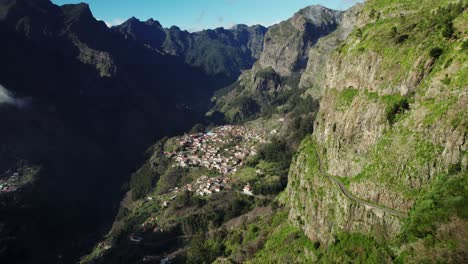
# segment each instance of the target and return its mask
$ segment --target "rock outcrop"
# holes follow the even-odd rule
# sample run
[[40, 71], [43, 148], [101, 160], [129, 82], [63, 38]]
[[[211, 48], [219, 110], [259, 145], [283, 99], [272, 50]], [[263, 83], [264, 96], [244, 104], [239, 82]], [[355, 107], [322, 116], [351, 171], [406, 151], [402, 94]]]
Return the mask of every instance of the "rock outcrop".
[[266, 34], [264, 47], [258, 63], [258, 68], [264, 68], [271, 67], [281, 76], [289, 76], [293, 73], [297, 73], [306, 68], [308, 57], [308, 51], [318, 40], [336, 30], [336, 29], [341, 22], [342, 12], [329, 9], [319, 5], [313, 5], [305, 8], [296, 13], [293, 17], [289, 19], [271, 27]]
[[328, 246], [335, 241], [334, 235], [345, 230], [366, 233], [374, 233], [387, 238], [396, 234], [400, 229], [402, 218], [382, 210], [368, 206], [351, 199], [342, 193], [339, 186], [320, 172], [319, 167], [319, 161], [316, 151], [317, 145], [315, 145], [311, 139], [305, 139], [298, 151], [298, 154], [294, 161], [289, 173], [287, 194], [290, 207], [289, 218], [296, 226], [300, 227], [311, 240], [318, 241]]

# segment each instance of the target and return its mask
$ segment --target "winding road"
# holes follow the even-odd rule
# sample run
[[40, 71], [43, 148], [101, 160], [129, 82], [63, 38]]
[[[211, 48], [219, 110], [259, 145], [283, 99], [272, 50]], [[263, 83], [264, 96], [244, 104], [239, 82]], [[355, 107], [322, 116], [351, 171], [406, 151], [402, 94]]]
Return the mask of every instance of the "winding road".
[[[314, 145], [314, 149], [318, 158], [319, 168], [319, 172], [330, 180], [338, 185], [344, 195], [358, 203], [363, 205], [367, 208], [371, 208], [380, 210], [389, 214], [394, 215], [400, 217], [407, 217], [407, 214], [403, 212], [399, 211], [380, 205], [367, 201], [357, 197], [351, 193], [349, 191], [343, 183], [336, 177], [329, 174], [323, 170], [322, 158], [321, 157], [319, 152], [316, 147]], [[315, 139], [311, 138], [314, 143], [315, 143]]]

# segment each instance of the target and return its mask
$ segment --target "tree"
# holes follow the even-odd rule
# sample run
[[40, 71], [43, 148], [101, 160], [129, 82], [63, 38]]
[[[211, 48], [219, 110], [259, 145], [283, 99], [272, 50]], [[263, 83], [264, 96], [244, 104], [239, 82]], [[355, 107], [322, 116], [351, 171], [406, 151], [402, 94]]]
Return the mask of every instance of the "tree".
[[198, 123], [194, 125], [190, 131], [190, 133], [194, 134], [197, 133], [201, 133], [205, 132], [206, 128], [205, 130], [205, 127], [201, 124]]
[[442, 36], [446, 38], [450, 38], [454, 34], [453, 23], [450, 21], [445, 23], [442, 28]]
[[441, 48], [437, 47], [430, 49], [429, 55], [433, 58], [436, 59], [440, 57], [442, 55], [443, 51]]

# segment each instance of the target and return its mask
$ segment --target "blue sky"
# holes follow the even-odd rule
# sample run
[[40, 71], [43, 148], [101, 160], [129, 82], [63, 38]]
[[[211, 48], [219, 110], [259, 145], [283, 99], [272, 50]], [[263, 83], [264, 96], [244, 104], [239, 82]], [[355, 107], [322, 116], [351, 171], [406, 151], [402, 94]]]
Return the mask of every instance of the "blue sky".
[[104, 21], [109, 25], [116, 25], [121, 23], [130, 17], [134, 16], [142, 20], [146, 20], [152, 18], [159, 21], [165, 27], [176, 25], [183, 29], [194, 31], [210, 28], [223, 27], [228, 28], [235, 24], [260, 24], [268, 26], [291, 17], [298, 10], [308, 5], [316, 4], [320, 4], [330, 8], [343, 10], [351, 6], [359, 0], [80, 0], [52, 0], [52, 2], [59, 5], [73, 3], [87, 2], [90, 6], [93, 13], [96, 18]]

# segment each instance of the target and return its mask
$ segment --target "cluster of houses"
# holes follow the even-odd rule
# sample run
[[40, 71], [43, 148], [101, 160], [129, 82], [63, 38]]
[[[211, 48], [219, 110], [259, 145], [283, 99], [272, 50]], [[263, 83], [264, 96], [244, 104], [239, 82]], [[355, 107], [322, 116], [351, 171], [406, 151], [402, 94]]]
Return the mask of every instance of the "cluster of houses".
[[227, 189], [231, 189], [231, 186], [229, 185], [230, 181], [231, 180], [227, 177], [220, 176], [218, 177], [210, 178], [207, 176], [203, 176], [198, 179], [197, 180], [195, 185], [189, 184], [185, 186], [188, 191], [193, 191], [197, 194], [201, 196], [209, 195], [220, 192], [222, 190]]
[[30, 177], [39, 171], [35, 168], [24, 166], [16, 169], [9, 169], [0, 174], [0, 195], [14, 192], [32, 181], [32, 177]]
[[19, 180], [20, 175], [18, 172], [14, 172], [10, 177], [0, 179], [0, 194], [10, 193], [15, 191], [18, 189], [17, 184], [17, 183]]
[[206, 133], [202, 133], [186, 135], [178, 139], [178, 143], [181, 148], [180, 152], [164, 152], [165, 155], [174, 159], [179, 167], [204, 167], [211, 170], [215, 170], [223, 174], [235, 173], [238, 167], [243, 165], [243, 163], [246, 158], [257, 154], [255, 146], [260, 143], [265, 143], [265, 134], [257, 132], [244, 126], [225, 125], [216, 128]]

